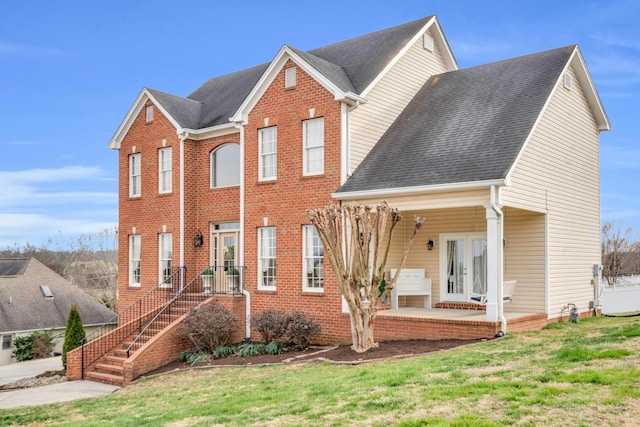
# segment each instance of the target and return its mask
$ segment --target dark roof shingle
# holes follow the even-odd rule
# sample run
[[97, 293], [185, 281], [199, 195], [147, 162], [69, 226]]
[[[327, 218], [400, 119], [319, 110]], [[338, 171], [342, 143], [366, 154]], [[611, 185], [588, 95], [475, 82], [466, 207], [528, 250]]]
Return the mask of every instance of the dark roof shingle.
[[[305, 52], [291, 48], [320, 73], [329, 79], [343, 91], [359, 94], [371, 83], [386, 66], [433, 16], [429, 16], [418, 20]], [[269, 63], [210, 79], [186, 98], [179, 97], [154, 90], [149, 90], [182, 127], [193, 129], [200, 129], [229, 123], [229, 118], [233, 116], [268, 67]]]

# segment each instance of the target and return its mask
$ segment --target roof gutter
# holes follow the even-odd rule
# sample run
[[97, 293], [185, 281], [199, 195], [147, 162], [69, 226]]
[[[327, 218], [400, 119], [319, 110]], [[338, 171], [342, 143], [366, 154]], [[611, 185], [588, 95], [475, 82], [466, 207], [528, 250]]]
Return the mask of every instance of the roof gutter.
[[506, 179], [495, 179], [497, 180], [476, 181], [456, 183], [429, 185], [425, 186], [405, 187], [400, 187], [384, 189], [344, 192], [337, 192], [332, 194], [332, 198], [339, 200], [353, 200], [375, 198], [397, 196], [415, 195], [425, 193], [433, 192], [456, 191], [497, 186], [505, 186], [509, 184]]
[[217, 136], [222, 136], [234, 133], [238, 130], [235, 123], [225, 123], [225, 124], [208, 127], [207, 128], [197, 129], [183, 128], [180, 132], [186, 132], [190, 135], [190, 139], [197, 140], [201, 140], [206, 139]]

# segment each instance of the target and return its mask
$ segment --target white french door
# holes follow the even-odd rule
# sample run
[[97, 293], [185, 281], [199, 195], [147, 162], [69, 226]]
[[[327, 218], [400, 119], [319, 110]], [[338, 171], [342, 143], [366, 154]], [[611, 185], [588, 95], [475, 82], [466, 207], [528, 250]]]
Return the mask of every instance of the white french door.
[[440, 239], [440, 301], [447, 301], [458, 302], [467, 301], [469, 292], [486, 294], [487, 274], [487, 242], [486, 233], [458, 233], [454, 234], [441, 234]]

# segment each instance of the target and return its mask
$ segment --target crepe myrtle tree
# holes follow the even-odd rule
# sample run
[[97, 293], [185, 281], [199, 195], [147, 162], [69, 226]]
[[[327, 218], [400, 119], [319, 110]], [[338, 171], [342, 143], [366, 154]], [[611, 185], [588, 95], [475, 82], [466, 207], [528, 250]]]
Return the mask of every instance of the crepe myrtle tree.
[[397, 209], [389, 207], [385, 200], [374, 208], [362, 204], [346, 203], [341, 206], [333, 204], [322, 209], [308, 210], [308, 218], [315, 227], [324, 246], [324, 253], [334, 272], [340, 289], [349, 307], [350, 314], [353, 349], [357, 352], [364, 352], [379, 345], [374, 341], [374, 324], [377, 312], [396, 284], [397, 279], [406, 261], [410, 247], [418, 231], [423, 224], [425, 218], [415, 217], [413, 230], [395, 275], [387, 282], [384, 275], [391, 240], [394, 229], [402, 217]]

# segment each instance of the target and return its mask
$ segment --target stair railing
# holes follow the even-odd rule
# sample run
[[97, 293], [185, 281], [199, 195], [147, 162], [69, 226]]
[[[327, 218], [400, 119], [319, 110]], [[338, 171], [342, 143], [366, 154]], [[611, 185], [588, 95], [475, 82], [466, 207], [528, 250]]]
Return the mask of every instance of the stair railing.
[[[205, 274], [199, 274], [185, 286], [161, 309], [154, 316], [140, 332], [126, 350], [128, 357], [159, 332], [163, 329], [156, 327], [161, 322], [167, 321], [172, 322], [214, 294], [238, 294], [242, 293], [244, 267], [235, 267], [233, 271], [235, 278], [226, 282], [228, 286], [224, 287], [211, 286], [208, 282]], [[209, 269], [215, 271], [214, 266]]]
[[143, 295], [129, 306], [121, 311], [82, 341], [82, 379], [86, 368], [120, 344], [128, 337], [142, 329], [149, 319], [170, 300], [178, 293], [186, 275], [186, 266], [176, 268], [162, 283], [155, 288]]

